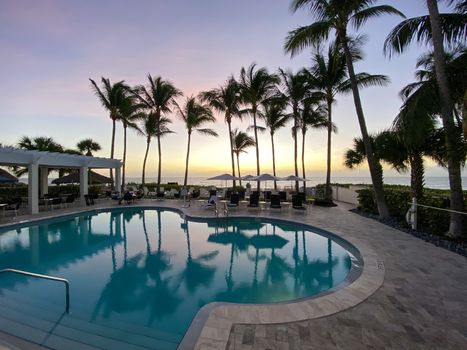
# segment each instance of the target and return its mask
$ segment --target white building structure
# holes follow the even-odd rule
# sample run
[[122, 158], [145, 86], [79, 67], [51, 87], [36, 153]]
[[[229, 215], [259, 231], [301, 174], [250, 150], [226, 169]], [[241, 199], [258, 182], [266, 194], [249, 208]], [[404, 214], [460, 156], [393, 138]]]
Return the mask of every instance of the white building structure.
[[117, 159], [104, 158], [89, 156], [31, 150], [27, 150], [8, 147], [0, 147], [0, 165], [7, 166], [23, 166], [28, 168], [28, 213], [35, 214], [39, 212], [39, 191], [43, 195], [48, 193], [48, 172], [49, 168], [60, 169], [58, 168], [75, 169], [79, 169], [80, 175], [80, 196], [81, 204], [85, 206], [85, 197], [88, 193], [88, 169], [115, 169], [115, 178], [116, 190], [120, 192], [121, 180], [121, 172], [122, 162]]

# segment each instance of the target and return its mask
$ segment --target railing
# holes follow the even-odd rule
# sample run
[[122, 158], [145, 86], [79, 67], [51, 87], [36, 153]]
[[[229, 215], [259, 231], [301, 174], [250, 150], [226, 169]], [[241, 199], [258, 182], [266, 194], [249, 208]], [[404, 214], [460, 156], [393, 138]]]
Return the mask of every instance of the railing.
[[3, 273], [14, 273], [27, 276], [39, 278], [49, 280], [61, 282], [65, 284], [66, 292], [66, 312], [69, 313], [70, 300], [69, 293], [69, 282], [67, 279], [56, 277], [45, 275], [30, 272], [7, 268], [9, 269], [4, 269], [0, 270], [0, 274]]
[[435, 207], [426, 205], [418, 204], [416, 198], [413, 198], [411, 202], [408, 203], [412, 205], [411, 206], [407, 212], [406, 215], [406, 222], [411, 226], [413, 230], [417, 230], [417, 207], [422, 207], [437, 210], [464, 215], [467, 215], [467, 213], [465, 212], [461, 212], [448, 209]]

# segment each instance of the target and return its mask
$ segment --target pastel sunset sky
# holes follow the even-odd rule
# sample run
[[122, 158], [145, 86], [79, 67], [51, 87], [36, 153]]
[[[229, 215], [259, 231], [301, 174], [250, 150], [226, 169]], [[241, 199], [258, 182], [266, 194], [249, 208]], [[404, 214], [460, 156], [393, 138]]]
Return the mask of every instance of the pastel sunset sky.
[[[2, 80], [0, 87], [0, 143], [15, 145], [21, 136], [49, 136], [70, 149], [81, 139], [90, 137], [100, 143], [103, 149], [94, 155], [105, 157], [110, 156], [111, 120], [92, 92], [88, 78], [99, 80], [102, 75], [114, 81], [125, 80], [129, 85], [144, 84], [148, 73], [168, 79], [183, 91], [185, 97], [219, 86], [232, 74], [238, 77], [241, 67], [248, 67], [253, 61], [273, 72], [280, 67], [295, 71], [310, 64], [311, 49], [293, 58], [283, 52], [283, 44], [288, 31], [312, 21], [306, 10], [292, 14], [289, 9], [290, 1], [282, 0], [171, 0], [137, 0], [133, 1], [113, 0], [55, 0], [1, 0], [0, 5], [0, 73]], [[375, 132], [389, 127], [401, 104], [398, 93], [403, 86], [414, 80], [415, 58], [426, 50], [414, 44], [406, 54], [389, 59], [383, 56], [382, 48], [385, 37], [401, 19], [393, 16], [385, 16], [368, 23], [362, 31], [368, 35], [368, 42], [365, 46], [365, 60], [357, 65], [357, 70], [388, 75], [392, 81], [388, 87], [373, 87], [362, 91], [362, 99], [369, 130]], [[190, 176], [207, 176], [226, 172], [230, 170], [228, 134], [222, 115], [217, 115], [218, 122], [213, 127], [219, 134], [218, 138], [193, 135], [190, 163]], [[351, 95], [337, 97], [334, 119], [339, 131], [333, 138], [333, 173], [337, 176], [364, 176], [368, 174], [366, 168], [356, 171], [347, 170], [342, 165], [344, 152], [360, 133]], [[183, 125], [173, 113], [173, 134], [163, 139], [163, 176], [183, 176], [187, 136]], [[309, 176], [325, 175], [326, 135], [324, 131], [310, 131], [306, 141], [306, 164]], [[293, 152], [290, 126], [278, 132], [276, 139], [276, 158], [279, 176], [293, 173]], [[146, 143], [144, 138], [130, 130], [128, 139], [127, 176], [140, 176]], [[421, 0], [388, 0], [377, 2], [393, 5], [409, 17], [426, 14], [425, 2]], [[259, 138], [261, 172], [272, 172], [270, 136], [266, 133]], [[255, 169], [254, 148], [241, 157], [242, 174], [253, 173]], [[156, 142], [151, 147], [147, 171], [148, 176], [154, 176], [156, 171]], [[116, 156], [121, 159], [123, 130], [120, 126], [117, 130]], [[251, 120], [235, 121], [234, 126], [244, 130], [251, 124]], [[433, 166], [426, 175], [445, 175], [444, 171]]]

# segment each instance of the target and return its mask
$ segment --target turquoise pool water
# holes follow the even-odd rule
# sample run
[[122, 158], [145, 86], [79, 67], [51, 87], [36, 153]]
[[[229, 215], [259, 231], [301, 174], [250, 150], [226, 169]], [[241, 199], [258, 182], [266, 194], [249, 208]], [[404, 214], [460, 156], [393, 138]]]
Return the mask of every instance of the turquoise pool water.
[[[0, 231], [0, 268], [12, 268], [67, 278], [70, 282], [72, 324], [123, 329], [138, 329], [140, 334], [152, 336], [151, 329], [160, 343], [154, 348], [176, 348], [197, 312], [203, 305], [215, 301], [243, 303], [263, 303], [280, 302], [315, 295], [337, 285], [345, 279], [350, 269], [351, 263], [348, 252], [334, 241], [297, 225], [275, 221], [234, 218], [226, 220], [186, 221], [176, 211], [132, 208], [101, 212], [53, 220], [27, 227]], [[0, 329], [26, 338], [24, 328], [11, 326], [8, 320], [30, 327], [45, 328], [42, 323], [36, 326], [21, 320], [21, 311], [38, 310], [35, 315], [50, 322], [58, 337], [75, 340], [70, 329], [68, 333], [55, 325], [74, 328], [46, 314], [64, 310], [64, 290], [62, 284], [21, 276], [4, 274], [0, 276]], [[53, 347], [50, 343], [54, 338], [48, 336], [46, 345]]]

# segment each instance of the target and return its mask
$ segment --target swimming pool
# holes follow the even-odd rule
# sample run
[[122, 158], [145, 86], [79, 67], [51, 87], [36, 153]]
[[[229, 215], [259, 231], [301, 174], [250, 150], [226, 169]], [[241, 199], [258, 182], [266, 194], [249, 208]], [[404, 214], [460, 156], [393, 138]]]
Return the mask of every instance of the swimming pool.
[[249, 218], [209, 219], [185, 219], [177, 211], [158, 209], [132, 208], [83, 213], [77, 216], [43, 221], [34, 225], [0, 230], [0, 269], [11, 268], [67, 278], [70, 282], [71, 294], [71, 315], [63, 314], [64, 302], [63, 286], [54, 282], [13, 275], [1, 275], [0, 280], [0, 330], [52, 348], [60, 348], [84, 345], [108, 348], [141, 348], [174, 349], [181, 340], [198, 310], [209, 302], [262, 303], [284, 302], [317, 295], [338, 286], [347, 278], [351, 265], [351, 254], [331, 237], [313, 232], [309, 227], [282, 221]]

